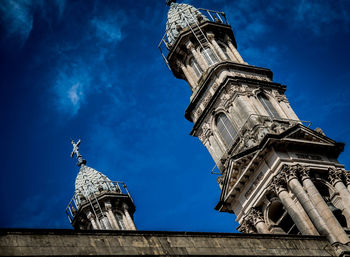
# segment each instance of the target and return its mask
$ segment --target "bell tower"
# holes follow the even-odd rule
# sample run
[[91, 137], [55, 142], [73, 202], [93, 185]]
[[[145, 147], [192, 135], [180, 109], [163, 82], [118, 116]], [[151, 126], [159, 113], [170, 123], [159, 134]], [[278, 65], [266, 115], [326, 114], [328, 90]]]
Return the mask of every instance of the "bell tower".
[[133, 220], [133, 215], [135, 211], [135, 206], [128, 190], [124, 182], [117, 182], [111, 181], [108, 177], [94, 169], [86, 165], [86, 161], [79, 152], [80, 139], [76, 144], [72, 139], [73, 150], [71, 154], [71, 157], [77, 156], [77, 165], [80, 169], [75, 182], [75, 192], [66, 209], [66, 213], [70, 222], [75, 229], [82, 230], [137, 230]]
[[224, 13], [194, 7], [187, 4], [177, 3], [173, 0], [168, 0], [169, 10], [165, 33], [159, 45], [162, 56], [175, 77], [185, 80], [189, 85], [192, 91], [189, 105], [185, 112], [185, 117], [193, 123], [192, 136], [197, 137], [208, 150], [216, 164], [220, 174], [217, 180], [222, 194], [215, 209], [221, 212], [234, 213], [240, 225], [237, 230], [247, 233], [325, 235], [332, 244], [344, 245], [349, 243], [350, 215], [350, 177], [343, 165], [338, 162], [337, 158], [344, 148], [344, 144], [336, 142], [325, 135], [321, 129], [310, 129], [310, 123], [299, 120], [285, 96], [286, 86], [273, 81], [273, 73], [269, 69], [250, 65], [244, 61], [237, 49], [237, 44], [231, 27], [228, 22]]

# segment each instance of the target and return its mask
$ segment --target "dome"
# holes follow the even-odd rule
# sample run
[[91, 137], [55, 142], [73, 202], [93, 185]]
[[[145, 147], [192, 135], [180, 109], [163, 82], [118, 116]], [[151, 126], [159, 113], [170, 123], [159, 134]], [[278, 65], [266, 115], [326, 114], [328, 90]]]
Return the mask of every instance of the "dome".
[[106, 176], [94, 169], [85, 165], [82, 165], [78, 174], [76, 178], [75, 185], [75, 199], [78, 205], [80, 205], [82, 200], [87, 199], [92, 195], [100, 193], [102, 191], [116, 191], [117, 189], [110, 179]]
[[194, 7], [190, 5], [186, 4], [180, 4], [172, 2], [170, 5], [170, 8], [168, 12], [168, 17], [166, 25], [166, 35], [171, 46], [174, 43], [181, 31], [190, 25], [197, 23], [200, 19], [204, 20], [208, 20], [203, 14]]

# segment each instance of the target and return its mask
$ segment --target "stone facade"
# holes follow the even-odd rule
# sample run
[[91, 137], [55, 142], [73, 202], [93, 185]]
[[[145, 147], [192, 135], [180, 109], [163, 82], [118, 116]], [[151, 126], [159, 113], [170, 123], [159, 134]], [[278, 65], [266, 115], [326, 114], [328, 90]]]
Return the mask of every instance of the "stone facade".
[[[332, 245], [341, 245], [345, 247], [350, 244], [350, 207], [349, 174], [337, 160], [344, 146], [325, 136], [321, 129], [312, 130], [299, 120], [285, 95], [286, 86], [273, 82], [272, 73], [269, 69], [252, 66], [246, 63], [238, 52], [236, 43], [231, 27], [221, 19], [212, 21], [198, 17], [196, 24], [182, 29], [169, 49], [167, 61], [174, 75], [187, 81], [192, 91], [190, 102], [185, 114], [186, 118], [194, 123], [191, 134], [199, 139], [208, 150], [216, 164], [220, 174], [218, 181], [222, 193], [216, 209], [222, 212], [234, 213], [240, 225], [238, 229], [243, 233], [325, 235]], [[221, 13], [213, 13], [212, 17]]]
[[345, 256], [346, 252], [340, 248], [335, 248], [331, 246], [325, 237], [315, 236], [266, 235], [233, 234], [225, 233], [168, 232], [144, 231], [83, 231], [61, 230], [0, 230], [0, 256], [296, 256], [301, 256], [305, 257], [312, 256]]

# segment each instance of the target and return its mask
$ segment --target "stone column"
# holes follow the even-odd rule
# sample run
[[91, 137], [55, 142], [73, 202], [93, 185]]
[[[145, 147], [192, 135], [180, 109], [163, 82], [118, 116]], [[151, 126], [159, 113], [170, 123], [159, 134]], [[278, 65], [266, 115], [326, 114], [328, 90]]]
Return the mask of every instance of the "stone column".
[[350, 218], [350, 193], [349, 191], [344, 184], [342, 180], [343, 171], [339, 169], [331, 168], [329, 168], [329, 180], [339, 194], [342, 200], [344, 208], [344, 212], [345, 212], [348, 218]]
[[[320, 214], [319, 213], [307, 194], [297, 178], [296, 178], [294, 173], [296, 170], [287, 165], [283, 165], [281, 172], [282, 173], [286, 174], [287, 178], [288, 184], [293, 193], [297, 198], [307, 214], [320, 234], [327, 236], [331, 243], [338, 242], [334, 234], [332, 234], [330, 230]], [[298, 167], [301, 165], [295, 165]]]
[[119, 227], [116, 219], [113, 212], [112, 211], [112, 207], [111, 203], [106, 202], [105, 205], [105, 207], [107, 212], [107, 216], [109, 220], [110, 224], [111, 224], [113, 229], [119, 230]]
[[186, 46], [188, 50], [190, 50], [194, 58], [197, 62], [203, 71], [203, 72], [209, 67], [203, 56], [199, 53], [197, 52], [192, 43], [193, 42], [189, 42]]
[[309, 171], [307, 168], [303, 167], [300, 171], [302, 178], [303, 186], [307, 192], [309, 197], [316, 208], [321, 217], [325, 222], [329, 228], [329, 232], [332, 237], [337, 240], [332, 242], [339, 242], [345, 244], [350, 242], [350, 240], [345, 232], [331, 211], [321, 195], [318, 191], [316, 187], [311, 180], [309, 176]]
[[91, 223], [92, 224], [92, 228], [95, 230], [99, 229], [99, 227], [96, 222], [94, 218], [95, 218], [93, 214], [90, 212], [88, 212], [87, 217]]
[[248, 215], [248, 219], [250, 219], [252, 223], [255, 227], [258, 232], [259, 233], [266, 234], [270, 233], [270, 232], [262, 216], [262, 215], [261, 211], [255, 208], [252, 208], [249, 213]]
[[230, 39], [229, 40], [228, 38], [227, 43], [230, 49], [234, 55], [238, 62], [243, 64], [245, 63], [241, 56], [237, 50], [233, 45]]
[[193, 91], [194, 87], [195, 89], [196, 84], [193, 79], [193, 78], [190, 74], [187, 68], [183, 63], [178, 61], [177, 64], [180, 67], [188, 81]]
[[348, 190], [350, 191], [350, 172], [346, 171], [343, 171], [346, 173], [344, 173], [346, 185]]
[[275, 177], [271, 186], [273, 190], [278, 197], [292, 219], [300, 232], [304, 235], [319, 235], [319, 234], [306, 213], [303, 209], [298, 208], [288, 192], [286, 186], [287, 180], [281, 175]]
[[207, 36], [214, 49], [216, 53], [221, 59], [222, 60], [226, 60], [227, 58], [225, 54], [221, 48], [216, 41], [214, 37], [214, 34], [212, 33], [207, 33]]
[[123, 212], [127, 221], [127, 225], [130, 230], [137, 230], [137, 229], [132, 218], [131, 217], [128, 210], [129, 209], [128, 205], [124, 203], [123, 206]]

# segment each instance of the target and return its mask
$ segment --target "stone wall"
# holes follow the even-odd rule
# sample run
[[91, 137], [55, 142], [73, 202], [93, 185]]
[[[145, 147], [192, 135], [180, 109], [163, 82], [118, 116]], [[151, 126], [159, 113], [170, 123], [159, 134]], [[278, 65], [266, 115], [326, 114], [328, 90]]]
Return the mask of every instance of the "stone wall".
[[43, 229], [0, 229], [0, 256], [114, 256], [137, 256], [141, 255], [164, 256], [202, 256], [206, 255], [217, 256], [337, 256], [335, 249], [328, 242], [325, 237], [315, 236], [264, 235], [254, 234], [209, 233], [183, 232], [130, 231], [84, 231]]

